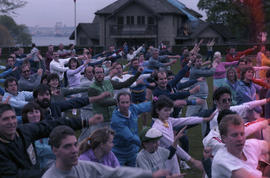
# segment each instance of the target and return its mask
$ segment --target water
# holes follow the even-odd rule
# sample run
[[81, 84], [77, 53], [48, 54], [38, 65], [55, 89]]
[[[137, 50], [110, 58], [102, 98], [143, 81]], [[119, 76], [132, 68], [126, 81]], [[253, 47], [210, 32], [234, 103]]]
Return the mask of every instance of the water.
[[65, 45], [70, 45], [68, 44], [72, 43], [74, 44], [74, 40], [69, 40], [69, 39], [68, 35], [67, 37], [63, 37], [49, 36], [32, 36], [32, 42], [36, 44], [37, 46], [41, 46], [56, 45], [60, 45], [58, 44], [63, 43]]

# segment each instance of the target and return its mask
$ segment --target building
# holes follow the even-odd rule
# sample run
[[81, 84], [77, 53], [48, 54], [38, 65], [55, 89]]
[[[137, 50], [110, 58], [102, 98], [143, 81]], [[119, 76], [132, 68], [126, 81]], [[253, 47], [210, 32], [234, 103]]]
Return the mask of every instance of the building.
[[[119, 0], [94, 13], [96, 16], [93, 23], [85, 24], [79, 24], [77, 27], [78, 34], [77, 43], [78, 46], [95, 45], [103, 46], [107, 48], [112, 45], [122, 46], [125, 41], [130, 45], [140, 45], [144, 43], [156, 46], [160, 43], [170, 46], [181, 44], [194, 44], [203, 38], [207, 40], [210, 39], [215, 38], [217, 42], [224, 43], [227, 39], [226, 33], [222, 33], [216, 30], [214, 26], [206, 23], [201, 20], [202, 15], [188, 8], [183, 4], [177, 0]], [[74, 32], [70, 38], [70, 39], [74, 39]]]

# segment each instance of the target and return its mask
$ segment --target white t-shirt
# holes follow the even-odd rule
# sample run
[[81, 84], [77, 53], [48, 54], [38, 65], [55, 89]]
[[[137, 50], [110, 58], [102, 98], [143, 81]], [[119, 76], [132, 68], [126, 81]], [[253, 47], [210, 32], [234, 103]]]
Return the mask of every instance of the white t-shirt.
[[223, 148], [219, 149], [215, 156], [213, 160], [212, 167], [212, 178], [228, 178], [232, 176], [232, 171], [234, 171], [243, 168], [247, 171], [251, 173], [255, 177], [260, 177], [262, 176], [262, 172], [258, 170], [257, 169], [258, 165], [259, 157], [266, 152], [268, 148], [268, 144], [267, 142], [263, 140], [251, 139], [247, 139], [244, 148], [243, 147], [243, 152], [247, 159], [246, 161], [240, 159], [234, 156], [230, 153], [228, 152], [226, 147], [224, 146]]

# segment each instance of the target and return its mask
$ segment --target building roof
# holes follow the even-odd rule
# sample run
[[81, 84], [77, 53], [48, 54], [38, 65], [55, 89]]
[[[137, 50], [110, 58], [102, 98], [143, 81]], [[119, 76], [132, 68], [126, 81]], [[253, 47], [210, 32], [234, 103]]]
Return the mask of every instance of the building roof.
[[99, 15], [110, 15], [116, 13], [124, 7], [125, 7], [131, 3], [137, 3], [141, 4], [145, 6], [152, 11], [157, 14], [168, 14], [166, 13], [172, 14], [170, 13], [186, 16], [183, 12], [173, 5], [166, 0], [119, 0], [111, 4], [100, 10], [99, 10], [94, 14]]
[[[97, 23], [79, 23], [77, 27], [77, 34], [80, 31], [84, 32], [89, 39], [94, 39], [99, 40], [99, 24]], [[75, 36], [74, 38], [75, 33], [74, 35], [75, 32], [73, 31], [69, 38], [70, 40], [74, 40]]]
[[210, 28], [212, 29], [222, 36], [223, 38], [228, 39], [232, 38], [232, 36], [228, 28], [226, 27], [222, 24], [214, 24], [205, 22], [201, 22], [196, 25], [196, 28], [193, 28], [194, 30], [191, 35], [190, 38], [195, 38], [205, 30], [205, 29]]

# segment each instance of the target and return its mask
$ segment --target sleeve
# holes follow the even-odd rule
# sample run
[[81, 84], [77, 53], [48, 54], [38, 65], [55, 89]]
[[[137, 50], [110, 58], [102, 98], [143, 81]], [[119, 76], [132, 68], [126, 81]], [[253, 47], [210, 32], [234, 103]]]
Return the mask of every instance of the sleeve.
[[40, 84], [41, 79], [41, 75], [37, 75], [39, 74], [33, 76], [34, 80], [35, 79], [32, 83], [32, 80], [31, 82], [24, 80], [20, 80], [18, 81], [18, 85], [21, 91], [33, 91], [34, 88]]
[[185, 82], [181, 83], [179, 82], [176, 87], [177, 87], [178, 90], [180, 90], [191, 86], [196, 83], [197, 83], [197, 80], [196, 80], [190, 79], [192, 80], [189, 80]]
[[137, 110], [137, 115], [141, 115], [139, 114], [146, 112], [151, 112], [152, 106], [152, 102], [150, 101], [149, 102], [145, 102], [138, 104], [134, 104], [133, 107], [134, 105], [136, 112]]
[[56, 71], [63, 72], [67, 71], [69, 68], [67, 67], [61, 67], [52, 63], [50, 65], [50, 70], [52, 70], [52, 69]]
[[266, 82], [263, 81], [259, 79], [254, 78], [253, 77], [252, 82], [263, 87], [268, 88], [269, 87]]
[[141, 73], [139, 72], [137, 72], [135, 76], [131, 77], [127, 80], [123, 82], [119, 82], [113, 81], [111, 80], [112, 85], [115, 90], [119, 90], [120, 89], [129, 87], [131, 85], [137, 80]]
[[89, 172], [92, 172], [93, 170], [97, 171], [101, 178], [102, 177], [106, 177], [119, 178], [123, 177], [134, 178], [152, 178], [152, 172], [148, 170], [144, 170], [139, 168], [128, 167], [124, 167], [120, 166], [121, 167], [112, 168], [98, 163], [92, 162], [87, 163], [93, 165], [91, 166], [87, 166], [89, 170]]
[[234, 65], [237, 65], [238, 63], [238, 61], [235, 61], [231, 62], [221, 62], [224, 63], [224, 66], [227, 67]]
[[76, 74], [84, 70], [85, 66], [83, 65], [80, 66], [74, 70], [69, 69], [68, 71], [67, 69], [67, 75], [68, 77]]
[[135, 144], [139, 146], [142, 146], [139, 144], [141, 144], [140, 140], [138, 136], [138, 135], [132, 133], [130, 129], [128, 128], [124, 122], [125, 121], [120, 120], [114, 121], [119, 118], [113, 113], [112, 117], [111, 126], [113, 130], [114, 130], [117, 135], [118, 136], [127, 142], [132, 143], [130, 144]]
[[[187, 161], [191, 159], [191, 156], [187, 153], [179, 146], [177, 146], [176, 152], [177, 156], [178, 156], [182, 159], [186, 160]], [[172, 140], [165, 135], [162, 135], [164, 136], [160, 139], [160, 143], [161, 141], [163, 144], [164, 145], [167, 147], [171, 146], [173, 144], [173, 140]]]
[[18, 128], [21, 130], [23, 130], [23, 134], [25, 134], [33, 142], [40, 139], [49, 137], [50, 132], [56, 127], [61, 125], [65, 125], [70, 127], [74, 129], [74, 130], [78, 130], [82, 128], [82, 120], [77, 118], [78, 119], [66, 119], [48, 120], [43, 120], [38, 123], [34, 123], [24, 124]]
[[7, 70], [1, 73], [0, 72], [0, 77], [4, 77], [8, 75], [12, 72], [12, 68], [11, 68]]
[[183, 92], [178, 92], [170, 94], [166, 94], [166, 96], [173, 100], [181, 99], [188, 98], [186, 97], [190, 96], [190, 92], [188, 91], [181, 91]]
[[151, 166], [149, 161], [146, 159], [145, 159], [144, 155], [139, 153], [136, 159], [136, 167], [143, 168], [141, 169], [148, 170], [152, 170], [152, 166]]
[[17, 165], [11, 160], [6, 157], [5, 156], [5, 155], [1, 153], [0, 156], [0, 177], [3, 178], [15, 178], [13, 177], [20, 178], [26, 178], [24, 177], [30, 178], [34, 178], [41, 177], [43, 173], [40, 169], [23, 169], [17, 168]]
[[26, 100], [32, 100], [33, 98], [33, 92], [27, 91], [22, 91], [23, 94]]
[[196, 74], [196, 76], [203, 77], [210, 77], [214, 75], [215, 71], [215, 70], [216, 69], [212, 68], [208, 70], [202, 69], [195, 69], [194, 71]]
[[189, 70], [189, 68], [186, 64], [186, 66], [178, 72], [175, 76], [175, 78], [168, 83], [171, 87], [175, 87], [178, 82], [184, 77]]
[[[25, 105], [29, 102], [21, 100], [18, 100], [13, 97], [12, 96], [9, 100], [9, 102], [12, 107], [22, 109], [24, 106]], [[3, 102], [5, 99], [7, 98], [3, 98]]]
[[201, 123], [203, 122], [203, 118], [201, 117], [197, 117], [193, 116], [195, 117], [191, 117], [177, 118], [169, 118], [169, 121], [172, 123], [173, 127], [188, 125], [197, 124], [197, 123]]
[[69, 100], [61, 102], [56, 102], [57, 104], [60, 108], [62, 112], [66, 110], [76, 108], [80, 108], [89, 104], [89, 98], [85, 97], [75, 97], [77, 98], [73, 98]]
[[78, 88], [64, 88], [60, 89], [63, 91], [61, 91], [62, 93], [65, 97], [69, 95], [80, 93], [87, 92], [89, 88], [85, 87], [82, 87]]

